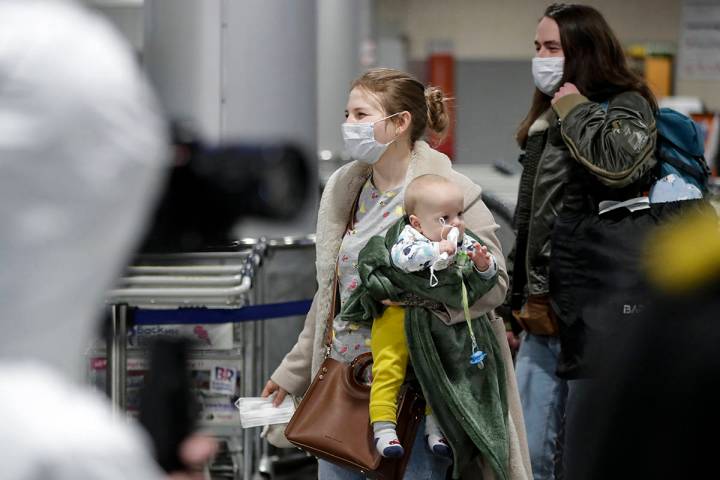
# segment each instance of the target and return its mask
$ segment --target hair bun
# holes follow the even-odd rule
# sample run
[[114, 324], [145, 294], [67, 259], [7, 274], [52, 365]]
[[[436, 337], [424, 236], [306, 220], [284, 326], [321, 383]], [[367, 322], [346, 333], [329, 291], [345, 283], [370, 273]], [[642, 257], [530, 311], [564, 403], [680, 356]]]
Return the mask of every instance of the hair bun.
[[435, 133], [443, 137], [449, 125], [449, 116], [447, 112], [445, 95], [440, 88], [431, 86], [425, 89], [425, 97], [428, 110], [428, 128]]

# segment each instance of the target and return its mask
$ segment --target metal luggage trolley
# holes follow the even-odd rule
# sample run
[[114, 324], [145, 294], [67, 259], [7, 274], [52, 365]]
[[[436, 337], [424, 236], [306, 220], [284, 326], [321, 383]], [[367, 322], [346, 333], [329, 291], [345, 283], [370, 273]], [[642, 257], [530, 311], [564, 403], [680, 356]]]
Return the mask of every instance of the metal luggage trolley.
[[[222, 365], [235, 372], [236, 388], [233, 396], [257, 396], [270, 373], [270, 349], [266, 348], [267, 324], [263, 319], [303, 314], [309, 307], [308, 300], [269, 304], [263, 265], [269, 255], [278, 250], [314, 247], [314, 236], [274, 239], [245, 239], [220, 250], [186, 253], [140, 255], [126, 271], [117, 288], [109, 292], [108, 299], [111, 309], [111, 334], [107, 342], [107, 389], [116, 412], [124, 415], [128, 408], [128, 359], [143, 358], [142, 342], [148, 330], [184, 330], [184, 334], [200, 334], [201, 339], [215, 344], [195, 349], [191, 356], [191, 369], [201, 372], [209, 366], [211, 378], [213, 365]], [[259, 429], [241, 430], [233, 399], [227, 399], [226, 410], [201, 416], [200, 429], [219, 437], [227, 445], [225, 463], [212, 465], [213, 478], [251, 479], [257, 470], [265, 470], [268, 462], [268, 445], [259, 438]]]
[[[233, 322], [232, 314], [249, 305], [256, 304], [262, 295], [261, 286], [255, 281], [267, 250], [267, 243], [262, 239], [250, 245], [236, 244], [223, 251], [215, 251], [139, 256], [121, 279], [117, 288], [109, 292], [108, 301], [111, 305], [111, 334], [107, 347], [107, 387], [116, 412], [124, 414], [128, 406], [127, 389], [128, 333], [134, 336], [130, 352], [133, 357], [142, 357], [142, 346], [142, 326], [150, 326], [179, 326], [170, 330], [184, 329], [208, 342], [217, 341], [219, 349], [209, 344], [193, 351], [191, 362], [201, 363], [200, 370], [215, 363], [229, 367], [239, 385], [238, 395], [249, 395], [255, 392], [259, 365], [255, 360], [254, 349], [260, 346], [254, 322]], [[224, 413], [218, 410], [217, 415], [201, 418], [200, 427], [226, 441], [231, 464], [224, 467], [223, 477], [235, 478], [241, 469], [244, 478], [251, 479], [254, 445], [250, 431], [243, 432], [238, 422], [216, 420]], [[227, 415], [233, 416], [232, 404], [229, 400]], [[133, 330], [128, 329], [131, 317], [134, 324]], [[223, 338], [212, 338], [212, 333], [220, 334]], [[153, 327], [162, 331], [163, 327]]]

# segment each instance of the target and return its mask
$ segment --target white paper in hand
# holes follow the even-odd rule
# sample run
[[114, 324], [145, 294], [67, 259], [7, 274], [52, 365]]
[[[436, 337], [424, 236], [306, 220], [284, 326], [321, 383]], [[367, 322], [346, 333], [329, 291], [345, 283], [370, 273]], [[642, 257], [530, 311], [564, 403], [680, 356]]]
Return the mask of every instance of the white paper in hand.
[[248, 397], [240, 398], [234, 403], [239, 410], [241, 425], [244, 428], [248, 428], [267, 425], [287, 423], [291, 418], [295, 410], [295, 406], [289, 394], [277, 408], [272, 405], [272, 397], [267, 398], [257, 397]]

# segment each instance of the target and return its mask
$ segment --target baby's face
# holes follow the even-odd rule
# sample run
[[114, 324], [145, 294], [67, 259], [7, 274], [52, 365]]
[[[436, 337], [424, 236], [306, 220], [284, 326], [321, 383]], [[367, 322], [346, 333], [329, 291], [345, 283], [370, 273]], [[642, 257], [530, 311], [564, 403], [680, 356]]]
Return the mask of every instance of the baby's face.
[[430, 241], [438, 241], [446, 239], [449, 231], [452, 226], [458, 227], [460, 234], [459, 238], [463, 239], [464, 229], [463, 211], [464, 205], [463, 195], [455, 185], [438, 185], [429, 188], [417, 205], [416, 211], [417, 225], [412, 225]]

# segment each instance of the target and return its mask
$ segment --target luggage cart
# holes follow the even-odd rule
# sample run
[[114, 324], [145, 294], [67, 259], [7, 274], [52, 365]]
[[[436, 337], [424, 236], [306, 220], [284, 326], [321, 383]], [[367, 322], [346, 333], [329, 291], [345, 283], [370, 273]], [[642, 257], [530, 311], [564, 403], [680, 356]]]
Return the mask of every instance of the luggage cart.
[[[205, 345], [192, 352], [191, 362], [202, 367], [210, 365], [212, 375], [213, 362], [226, 366], [235, 373], [240, 383], [238, 395], [256, 395], [260, 364], [256, 359], [255, 351], [262, 339], [254, 322], [232, 322], [230, 314], [249, 305], [257, 304], [263, 293], [256, 280], [267, 251], [267, 242], [261, 238], [250, 245], [238, 243], [220, 251], [215, 251], [139, 256], [121, 279], [117, 288], [109, 292], [108, 299], [111, 309], [111, 335], [107, 342], [107, 388], [115, 412], [124, 416], [128, 406], [127, 389], [127, 372], [129, 320], [134, 319], [135, 346], [141, 346], [139, 325], [158, 323], [158, 325], [196, 325], [194, 331], [201, 325], [222, 325], [224, 332], [231, 334], [233, 340], [217, 339], [220, 344], [218, 350]], [[231, 464], [222, 466], [221, 478], [251, 478], [259, 443], [250, 430], [242, 430], [238, 421], [214, 421], [204, 418], [199, 422], [202, 429], [222, 439]], [[210, 342], [211, 338], [206, 328], [200, 328], [200, 337]]]
[[[302, 279], [297, 276], [302, 272], [295, 272], [294, 278], [293, 297], [312, 298], [316, 290], [314, 262], [315, 254], [315, 234], [306, 236], [290, 236], [269, 240], [265, 265], [258, 276], [256, 284], [261, 294], [261, 303], [276, 302], [270, 304], [280, 306], [276, 312], [271, 312], [272, 318], [282, 318], [283, 329], [292, 328], [287, 317], [302, 316], [298, 332], [310, 307], [310, 300], [291, 301], [281, 292], [277, 292], [277, 277], [274, 266], [279, 265], [284, 272], [289, 268], [298, 268], [297, 259], [301, 264], [308, 260], [303, 258], [303, 254], [309, 254], [311, 267]], [[257, 472], [260, 478], [275, 479], [294, 479], [317, 478], [314, 468], [316, 464], [315, 458], [297, 449], [279, 449], [268, 444], [267, 440], [256, 437], [259, 441], [257, 465]], [[279, 348], [275, 345], [278, 339], [270, 340], [273, 336], [273, 328], [278, 326], [266, 321], [260, 321], [257, 326], [260, 331], [259, 345], [263, 345], [258, 371], [260, 380], [253, 396], [257, 395], [262, 389], [266, 381], [292, 345], [292, 343], [285, 348]], [[288, 258], [296, 260], [296, 265], [287, 266]], [[245, 245], [252, 245], [254, 240], [246, 240]], [[292, 334], [289, 339], [294, 342], [296, 335]]]
[[[108, 297], [111, 313], [111, 331], [107, 343], [107, 390], [116, 413], [125, 415], [128, 407], [127, 389], [128, 359], [132, 362], [143, 356], [137, 329], [143, 325], [192, 324], [232, 324], [234, 339], [230, 348], [219, 350], [200, 349], [192, 353], [193, 361], [223, 361], [237, 364], [241, 379], [238, 396], [257, 396], [278, 361], [277, 355], [284, 353], [270, 347], [268, 329], [270, 324], [262, 319], [304, 315], [309, 308], [309, 300], [304, 300], [267, 304], [280, 299], [269, 290], [268, 282], [275, 282], [275, 278], [268, 279], [264, 266], [269, 258], [277, 255], [280, 262], [284, 264], [287, 255], [302, 250], [314, 255], [315, 236], [304, 236], [273, 239], [245, 239], [217, 251], [139, 256], [127, 270], [115, 289], [109, 292]], [[221, 454], [212, 467], [213, 478], [244, 479], [273, 477], [277, 466], [296, 465], [312, 462], [311, 458], [293, 451], [277, 451], [258, 435], [260, 428], [241, 430], [239, 419], [231, 426], [199, 425], [221, 440]], [[307, 297], [312, 295], [315, 285], [307, 285]], [[314, 280], [314, 266], [309, 276]], [[129, 339], [133, 345], [128, 349]]]

